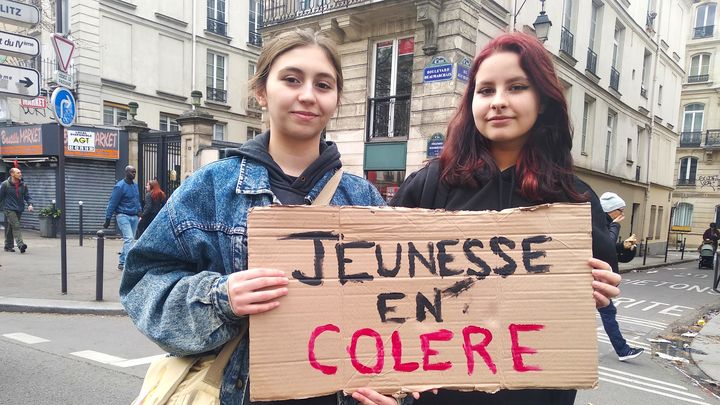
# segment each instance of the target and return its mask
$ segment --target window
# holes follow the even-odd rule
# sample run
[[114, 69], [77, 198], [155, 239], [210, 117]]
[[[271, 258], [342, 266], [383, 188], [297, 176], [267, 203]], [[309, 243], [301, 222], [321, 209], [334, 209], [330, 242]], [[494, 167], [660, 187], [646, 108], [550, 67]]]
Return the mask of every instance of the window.
[[226, 7], [225, 0], [207, 0], [207, 30], [219, 35], [227, 36]]
[[179, 131], [179, 126], [175, 119], [177, 118], [176, 116], [163, 113], [160, 113], [159, 128], [162, 131]]
[[657, 103], [658, 105], [662, 105], [663, 86], [664, 85], [659, 85], [658, 90]]
[[389, 202], [394, 197], [403, 181], [405, 177], [405, 171], [392, 170], [390, 171], [376, 171], [366, 171], [366, 179], [373, 184], [377, 188], [384, 199]]
[[602, 4], [598, 4], [593, 1], [592, 5], [590, 25], [590, 29], [588, 50], [586, 66], [586, 69], [596, 75], [597, 63], [597, 55], [594, 49], [597, 49], [596, 32], [598, 28], [600, 11]]
[[260, 34], [260, 29], [263, 25], [263, 1], [259, 0], [249, 0], [249, 32], [248, 43], [257, 46], [262, 46], [262, 38]]
[[372, 95], [369, 100], [370, 122], [368, 139], [380, 137], [408, 137], [410, 116], [410, 97], [412, 89], [412, 72], [414, 49], [414, 38], [407, 38], [383, 41], [376, 43], [374, 49], [374, 62]]
[[700, 5], [697, 9], [694, 32], [693, 33], [693, 38], [705, 38], [713, 36], [714, 28], [714, 21], [716, 9], [716, 4], [712, 3]]
[[657, 210], [657, 206], [651, 204], [650, 219], [648, 231], [648, 236], [647, 234], [648, 239], [653, 239], [653, 231], [655, 227]]
[[582, 125], [581, 144], [581, 155], [588, 155], [587, 151], [588, 139], [591, 143], [593, 128], [594, 116], [595, 100], [588, 98], [586, 98], [584, 102], [583, 117]]
[[685, 185], [695, 185], [697, 169], [698, 158], [690, 156], [689, 157], [685, 157], [680, 160], [680, 165], [678, 175], [678, 186]]
[[110, 126], [118, 126], [119, 122], [128, 118], [128, 107], [121, 104], [109, 103], [105, 103], [103, 109], [103, 124]]
[[227, 102], [226, 81], [225, 70], [226, 72], [225, 60], [225, 56], [208, 51], [207, 54], [207, 64], [206, 68], [207, 82], [207, 92], [206, 96], [207, 100], [216, 101], [224, 103]]
[[613, 136], [615, 129], [617, 115], [613, 110], [609, 110], [607, 118], [607, 126], [606, 130], [607, 132], [605, 150], [605, 160], [604, 164], [605, 172], [608, 173], [610, 168], [611, 160], [611, 150], [612, 146]]
[[262, 132], [260, 129], [251, 127], [248, 127], [247, 130], [247, 141], [254, 139], [254, 138], [262, 133]]
[[616, 23], [613, 40], [612, 57], [611, 73], [610, 82], [610, 87], [616, 91], [619, 89], [619, 85], [620, 73], [619, 73], [622, 54], [623, 43], [624, 33], [625, 28], [620, 25]]
[[225, 140], [226, 128], [226, 124], [224, 123], [216, 123], [213, 128], [213, 140], [221, 140], [219, 141]]
[[633, 156], [633, 142], [632, 138], [627, 138], [626, 147], [626, 162], [630, 164], [634, 163]]
[[664, 209], [663, 205], [658, 207], [657, 220], [655, 230], [655, 239], [660, 239], [660, 236], [662, 225], [664, 221], [663, 215], [664, 213]]
[[568, 54], [569, 55], [573, 55], [574, 36], [572, 33], [572, 12], [573, 14], [572, 5], [574, 0], [565, 0], [564, 3], [563, 20], [563, 24], [561, 28], [561, 37], [560, 50]]
[[650, 70], [651, 53], [645, 48], [644, 53], [642, 72], [642, 79], [640, 92], [641, 96], [647, 99], [647, 89], [649, 80]]
[[704, 115], [704, 105], [699, 103], [694, 103], [686, 106], [684, 111], [683, 124], [682, 134], [689, 133], [698, 133], [698, 137], [702, 131]]
[[699, 82], [709, 81], [709, 72], [710, 54], [700, 54], [692, 57], [691, 62], [690, 70], [688, 78], [688, 83]]
[[692, 223], [693, 205], [689, 203], [679, 203], [674, 213], [673, 220], [673, 226], [690, 227]]

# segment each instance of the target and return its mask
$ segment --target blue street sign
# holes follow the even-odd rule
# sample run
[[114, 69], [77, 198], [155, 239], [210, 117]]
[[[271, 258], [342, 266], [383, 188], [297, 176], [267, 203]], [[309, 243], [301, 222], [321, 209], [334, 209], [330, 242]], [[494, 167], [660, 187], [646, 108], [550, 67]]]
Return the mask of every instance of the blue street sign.
[[444, 144], [444, 136], [440, 133], [435, 133], [430, 138], [427, 143], [427, 150], [426, 154], [427, 158], [434, 158], [439, 156], [443, 148]]
[[429, 66], [424, 68], [423, 73], [423, 82], [426, 83], [432, 82], [447, 81], [452, 79], [453, 73], [453, 64], [444, 64], [443, 65]]
[[462, 81], [464, 82], [468, 82], [469, 78], [469, 69], [466, 67], [458, 64], [457, 69], [457, 78]]
[[51, 102], [55, 116], [56, 121], [61, 125], [68, 127], [72, 125], [75, 119], [77, 113], [76, 102], [71, 92], [65, 88], [59, 87], [52, 92]]

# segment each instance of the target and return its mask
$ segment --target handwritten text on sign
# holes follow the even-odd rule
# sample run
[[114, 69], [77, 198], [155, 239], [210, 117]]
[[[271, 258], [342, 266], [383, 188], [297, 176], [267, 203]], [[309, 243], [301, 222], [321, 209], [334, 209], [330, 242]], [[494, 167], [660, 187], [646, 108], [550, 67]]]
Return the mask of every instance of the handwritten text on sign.
[[[434, 386], [492, 391], [502, 388], [553, 388], [592, 387], [597, 381], [595, 327], [590, 270], [586, 263], [591, 254], [590, 213], [588, 204], [563, 204], [494, 213], [463, 212], [457, 213], [424, 210], [321, 207], [276, 207], [253, 210], [249, 219], [249, 267], [279, 268], [291, 279], [290, 291], [277, 309], [251, 319], [250, 336], [251, 396], [258, 401], [308, 397], [369, 386], [387, 394]], [[277, 368], [288, 371], [278, 376]]]

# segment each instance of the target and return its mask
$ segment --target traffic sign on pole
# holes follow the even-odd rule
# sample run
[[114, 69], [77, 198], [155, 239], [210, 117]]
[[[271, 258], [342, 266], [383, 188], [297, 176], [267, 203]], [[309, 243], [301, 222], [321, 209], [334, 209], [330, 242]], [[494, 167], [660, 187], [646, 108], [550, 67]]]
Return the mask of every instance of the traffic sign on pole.
[[30, 5], [8, 0], [0, 0], [0, 20], [14, 25], [18, 25], [30, 27], [37, 25], [39, 22], [39, 11], [37, 7]]
[[32, 99], [38, 97], [40, 93], [40, 75], [38, 71], [33, 69], [10, 65], [0, 64], [0, 94], [7, 94], [16, 97]]
[[3, 31], [0, 31], [0, 54], [9, 55], [26, 59], [29, 58], [33, 58], [39, 55], [39, 41], [34, 38]]
[[51, 101], [52, 107], [55, 114], [56, 121], [60, 124], [66, 127], [71, 126], [75, 119], [77, 111], [75, 100], [71, 92], [67, 88], [58, 87], [52, 92]]
[[51, 38], [55, 51], [56, 57], [59, 62], [59, 66], [63, 72], [67, 72], [75, 47], [74, 42], [66, 38], [59, 34], [55, 33], [51, 34]]

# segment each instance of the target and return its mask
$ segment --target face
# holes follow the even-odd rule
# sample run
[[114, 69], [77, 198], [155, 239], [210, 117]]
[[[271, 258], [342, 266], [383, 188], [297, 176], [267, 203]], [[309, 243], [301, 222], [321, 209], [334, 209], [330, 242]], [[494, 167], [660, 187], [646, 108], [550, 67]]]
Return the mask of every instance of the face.
[[145, 188], [146, 186], [146, 191], [151, 191], [151, 186], [149, 182], [147, 182]]
[[613, 219], [615, 219], [620, 216], [624, 214], [624, 206], [623, 208], [617, 209], [610, 212], [607, 214]]
[[494, 54], [483, 61], [479, 68], [475, 78], [476, 84], [472, 105], [473, 114], [476, 127], [480, 133], [492, 143], [492, 147], [507, 147], [515, 149], [521, 149], [527, 139], [528, 133], [537, 120], [540, 110], [540, 101], [538, 93], [521, 67], [519, 55], [511, 52], [500, 52]]
[[22, 178], [22, 173], [20, 169], [12, 169], [10, 175], [11, 173], [11, 177], [15, 180], [21, 180]]
[[268, 110], [272, 136], [284, 139], [306, 140], [318, 138], [337, 108], [338, 96], [335, 70], [322, 48], [315, 46], [307, 46], [289, 50], [276, 58], [271, 67], [264, 91], [256, 93], [259, 103]]
[[130, 166], [129, 166], [125, 169], [125, 173], [126, 177], [130, 179], [130, 180], [134, 180], [136, 176], [136, 170], [134, 167]]

